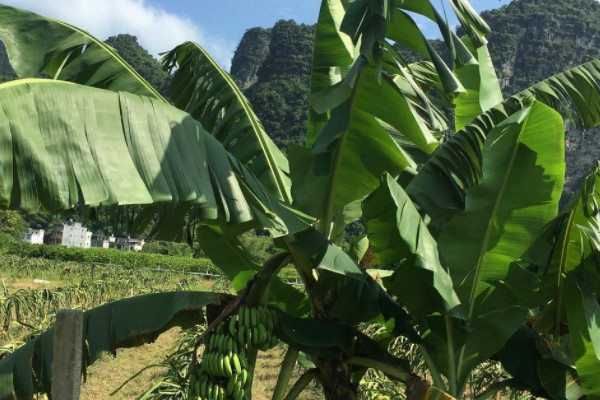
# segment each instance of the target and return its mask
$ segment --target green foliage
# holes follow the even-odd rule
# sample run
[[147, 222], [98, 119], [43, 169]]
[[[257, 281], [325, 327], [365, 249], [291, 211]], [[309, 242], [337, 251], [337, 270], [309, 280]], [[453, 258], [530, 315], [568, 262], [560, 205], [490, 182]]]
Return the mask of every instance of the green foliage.
[[236, 81], [240, 88], [244, 89], [256, 82], [258, 70], [265, 61], [269, 53], [269, 49], [271, 40], [271, 29], [267, 29], [256, 27], [247, 30], [239, 43], [234, 55], [230, 72]]
[[[246, 90], [246, 94], [256, 113], [264, 124], [265, 129], [273, 139], [277, 146], [286, 150], [289, 144], [304, 145], [309, 94], [309, 89], [306, 76], [298, 76], [290, 75], [285, 77], [274, 77], [259, 81]], [[272, 106], [277, 103], [277, 107]]]
[[62, 246], [46, 245], [34, 245], [16, 242], [13, 245], [5, 247], [5, 251], [9, 254], [13, 254], [29, 258], [40, 258], [49, 260], [112, 264], [120, 265], [131, 268], [137, 267], [152, 268], [158, 268], [179, 271], [209, 272], [216, 274], [221, 273], [210, 260], [203, 258], [194, 258], [182, 256], [174, 256], [141, 252], [130, 252], [112, 249], [96, 248], [80, 249], [82, 248], [70, 248]]
[[[40, 140], [25, 143], [17, 132], [25, 131], [35, 138], [55, 135], [61, 143], [73, 140], [57, 122], [67, 117], [47, 105], [48, 93], [79, 104], [98, 95], [114, 101], [114, 92], [45, 81], [48, 92], [41, 91], [41, 80], [25, 81], [34, 107], [19, 107], [24, 81], [1, 86], [2, 106], [9, 120], [4, 140], [19, 143], [3, 167], [4, 175], [18, 182], [19, 193], [3, 180], [4, 204], [63, 209], [73, 204], [178, 203], [145, 208], [137, 218], [147, 223], [160, 211], [158, 230], [176, 238], [194, 232], [203, 250], [230, 279], [238, 296], [212, 324], [218, 338], [224, 321], [243, 310], [246, 331], [230, 332], [250, 354], [248, 370], [252, 371], [256, 356], [255, 315], [246, 311], [265, 302], [279, 309], [274, 333], [287, 344], [306, 353], [316, 368], [298, 382], [319, 378], [327, 400], [357, 400], [357, 386], [368, 367], [403, 381], [407, 399], [463, 398], [481, 388], [470, 379], [476, 369], [499, 358], [512, 378], [488, 384], [482, 399], [498, 393], [503, 388], [528, 389], [534, 395], [562, 400], [561, 392], [593, 396], [600, 390], [596, 381], [600, 343], [597, 267], [600, 239], [595, 175], [581, 191], [583, 210], [574, 230], [571, 214], [558, 214], [558, 203], [564, 180], [564, 126], [560, 110], [580, 127], [600, 126], [600, 60], [574, 67], [503, 101], [486, 46], [487, 25], [465, 0], [450, 0], [465, 36], [461, 41], [429, 0], [323, 0], [320, 12], [312, 61], [306, 146], [290, 146], [290, 162], [275, 148], [235, 83], [198, 44], [184, 43], [168, 53], [163, 62], [176, 73], [171, 87], [176, 106], [189, 112], [183, 142], [156, 162], [156, 142], [143, 136], [162, 122], [148, 119], [149, 110], [123, 91], [148, 87], [127, 65], [120, 66], [127, 79], [101, 87], [119, 91], [120, 112], [104, 104], [102, 117], [91, 107], [80, 108], [116, 130], [95, 130], [77, 147], [98, 157], [114, 149], [87, 143], [115, 134], [127, 143], [120, 155], [131, 157], [143, 184], [127, 180], [98, 161], [93, 166], [101, 171], [101, 179], [78, 157], [69, 157], [64, 182], [49, 162], [64, 156]], [[30, 30], [10, 18], [5, 29], [12, 33], [10, 55], [26, 71], [41, 68], [52, 76], [59, 75], [55, 64], [65, 62], [72, 68], [65, 77], [91, 86], [100, 84], [72, 71], [87, 72], [86, 57], [108, 56], [103, 67], [121, 59], [94, 39], [92, 50], [71, 60], [55, 50], [67, 46], [57, 33], [60, 45], [50, 48], [22, 38], [43, 34], [36, 25]], [[309, 57], [289, 57], [290, 50], [306, 44], [291, 33], [298, 27], [280, 22], [273, 30], [265, 63], [257, 73], [260, 79], [287, 81], [295, 69], [302, 69]], [[266, 230], [281, 251], [261, 264], [247, 247], [254, 243], [241, 233], [256, 229]], [[433, 21], [440, 30], [452, 70], [410, 17], [414, 12]], [[400, 337], [418, 349], [423, 362], [416, 365], [390, 354], [388, 344]], [[368, 236], [353, 240], [349, 254], [336, 244], [348, 223], [364, 220]], [[8, 361], [0, 366], [19, 371], [18, 384], [29, 381], [30, 365], [23, 366], [40, 348], [24, 347], [14, 369]], [[281, 282], [277, 274], [291, 263], [303, 281], [304, 293]], [[364, 322], [380, 323], [386, 328], [372, 340], [356, 329]], [[271, 117], [285, 119], [283, 89], [273, 86], [264, 98], [281, 102], [282, 112]], [[396, 45], [416, 50], [424, 60], [410, 66]], [[152, 323], [156, 316], [139, 313], [130, 318], [138, 325]], [[201, 362], [223, 375], [225, 362], [215, 365], [210, 358]], [[223, 394], [222, 381], [201, 392]], [[160, 191], [153, 178], [164, 171], [167, 176]], [[380, 265], [362, 268], [364, 259], [376, 259]], [[155, 109], [169, 106], [140, 97]], [[178, 137], [172, 125], [163, 137]], [[73, 29], [56, 22], [58, 33]], [[212, 339], [204, 348], [224, 347]], [[207, 147], [189, 149], [197, 139]], [[38, 21], [43, 17], [27, 15], [24, 21]], [[43, 118], [44, 124], [31, 124], [33, 117]], [[99, 74], [106, 77], [116, 73], [105, 69]], [[199, 169], [204, 179], [193, 184]], [[92, 177], [77, 172], [86, 167]], [[195, 351], [191, 371], [198, 365]], [[274, 393], [286, 392], [279, 384]]]
[[[89, 356], [84, 359], [84, 368], [99, 358], [103, 352], [114, 351], [119, 348], [129, 347], [138, 343], [152, 342], [159, 335], [173, 326], [193, 324], [202, 318], [203, 308], [209, 304], [220, 304], [220, 298], [216, 294], [204, 292], [172, 292], [143, 295], [105, 304], [84, 313], [84, 352]], [[48, 393], [52, 393], [50, 377], [54, 330], [51, 329], [43, 333], [0, 361], [0, 375], [3, 379], [3, 384], [0, 388], [0, 399], [5, 400], [13, 399], [15, 393], [18, 398], [32, 398], [39, 388]], [[32, 363], [33, 359], [44, 361]], [[25, 375], [20, 375], [25, 371], [29, 372]], [[149, 308], [153, 313], [146, 313]]]
[[27, 232], [27, 225], [25, 221], [21, 215], [18, 211], [6, 210], [0, 210], [0, 234], [5, 234], [17, 239], [22, 239], [23, 235]]
[[[280, 148], [287, 149], [288, 143], [303, 144], [305, 135], [309, 93], [309, 80], [312, 58], [312, 52], [315, 30], [312, 26], [281, 20], [271, 30], [249, 30], [242, 40], [233, 59], [231, 71], [233, 77], [240, 82], [247, 82], [245, 93], [269, 135]], [[255, 71], [256, 78], [250, 73]]]
[[[518, 0], [498, 9], [481, 13], [493, 30], [489, 37], [489, 45], [495, 65], [506, 93], [513, 94], [538, 81], [572, 66], [584, 63], [600, 56], [600, 50], [597, 45], [597, 38], [600, 33], [598, 18], [600, 14], [600, 4], [594, 0], [571, 0], [567, 1], [547, 0]], [[550, 59], [553, 62], [543, 62]]]
[[146, 243], [143, 247], [142, 252], [147, 253], [160, 254], [169, 256], [184, 257], [192, 257], [192, 250], [189, 245], [184, 243], [166, 242], [151, 241]]
[[255, 259], [262, 263], [263, 263], [278, 252], [273, 243], [270, 237], [264, 234], [259, 234], [254, 231], [249, 231], [240, 236], [239, 239], [242, 244], [250, 253]]
[[147, 81], [162, 94], [165, 98], [169, 98], [169, 92], [170, 78], [168, 73], [162, 69], [161, 64], [148, 53], [137, 41], [137, 37], [127, 34], [120, 34], [109, 38], [104, 42], [116, 49], [120, 56], [128, 63]]

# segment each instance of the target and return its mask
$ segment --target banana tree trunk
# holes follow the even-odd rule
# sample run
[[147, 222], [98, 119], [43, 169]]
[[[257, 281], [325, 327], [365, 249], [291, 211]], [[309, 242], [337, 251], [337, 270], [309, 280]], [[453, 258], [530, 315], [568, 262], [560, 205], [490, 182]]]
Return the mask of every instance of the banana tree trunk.
[[319, 374], [323, 388], [324, 394], [326, 400], [357, 400], [358, 398], [357, 386], [352, 383], [350, 379], [350, 372], [348, 364], [338, 360], [319, 360], [318, 363]]

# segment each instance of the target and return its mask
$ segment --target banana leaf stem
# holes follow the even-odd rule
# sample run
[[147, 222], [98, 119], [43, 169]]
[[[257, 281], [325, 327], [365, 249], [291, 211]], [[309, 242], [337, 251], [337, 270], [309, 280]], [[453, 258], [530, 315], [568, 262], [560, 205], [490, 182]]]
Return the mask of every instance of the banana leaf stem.
[[405, 383], [409, 380], [410, 374], [404, 370], [400, 368], [369, 358], [363, 357], [353, 357], [347, 360], [348, 364], [369, 368], [372, 368], [380, 371], [390, 376], [395, 378], [404, 383]]
[[286, 392], [295, 366], [299, 351], [293, 347], [289, 347], [287, 352], [284, 358], [277, 382], [274, 391], [273, 395], [272, 400], [282, 400], [284, 397]]
[[267, 301], [269, 296], [268, 285], [273, 276], [274, 276], [284, 267], [289, 264], [292, 258], [290, 254], [286, 252], [282, 252], [275, 255], [265, 262], [261, 270], [257, 273], [251, 288], [248, 294], [246, 301], [248, 304], [252, 304], [256, 303], [263, 304]]
[[[343, 158], [345, 144], [348, 134], [348, 130], [341, 135], [338, 141], [335, 151], [333, 162], [330, 174], [330, 179], [328, 183], [326, 196], [319, 224], [319, 231], [325, 236], [329, 238], [330, 236], [332, 222], [334, 214], [335, 192]], [[350, 118], [351, 118], [356, 100], [362, 74], [360, 70], [356, 78], [350, 99]]]
[[[255, 346], [248, 345], [247, 357], [248, 361], [248, 376], [253, 380], [255, 376], [256, 365], [258, 353], [258, 348]], [[250, 388], [248, 392], [248, 398], [251, 399], [252, 395], [251, 391], [253, 385], [250, 385]]]
[[300, 394], [318, 375], [317, 369], [310, 369], [303, 374], [296, 382], [293, 386], [290, 391], [284, 399], [285, 400], [295, 400]]
[[448, 360], [448, 378], [449, 382], [450, 394], [455, 397], [457, 396], [457, 376], [455, 354], [454, 347], [454, 343], [453, 326], [451, 318], [445, 315], [446, 330], [447, 336]]
[[569, 244], [575, 214], [574, 210], [569, 213], [569, 217], [566, 224], [567, 224], [566, 230], [562, 241], [560, 263], [558, 271], [557, 293], [556, 316], [554, 330], [554, 339], [558, 342], [560, 342], [560, 333], [562, 313], [562, 305], [564, 301], [564, 278], [563, 273], [566, 267], [567, 260], [568, 256]]
[[491, 385], [483, 392], [475, 396], [475, 400], [486, 400], [491, 398], [496, 395], [503, 390], [509, 388], [521, 389], [525, 390], [526, 386], [513, 378], [498, 382]]
[[447, 390], [447, 387], [437, 366], [433, 360], [429, 352], [424, 345], [420, 344], [418, 348], [422, 355], [428, 368], [430, 374], [431, 374], [433, 381], [435, 387], [441, 390]]

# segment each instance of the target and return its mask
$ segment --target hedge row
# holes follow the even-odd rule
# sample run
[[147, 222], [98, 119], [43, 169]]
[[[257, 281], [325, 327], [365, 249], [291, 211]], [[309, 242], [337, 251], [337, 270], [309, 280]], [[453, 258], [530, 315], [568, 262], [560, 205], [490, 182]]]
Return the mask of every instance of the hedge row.
[[[171, 256], [153, 253], [133, 252], [101, 248], [71, 248], [53, 245], [34, 245], [0, 234], [0, 253], [16, 255], [26, 258], [40, 258], [57, 261], [114, 264], [120, 265], [131, 268], [159, 268], [179, 271], [206, 272], [213, 274], [224, 274], [208, 258], [198, 258]], [[279, 276], [285, 280], [299, 280], [298, 273], [289, 265], [281, 271]]]
[[1, 243], [5, 253], [34, 258], [42, 258], [52, 260], [112, 264], [116, 264], [133, 268], [137, 267], [170, 269], [170, 270], [202, 272], [208, 271], [214, 274], [222, 273], [209, 259], [203, 258], [180, 257], [149, 253], [133, 252], [101, 248], [70, 248], [62, 246], [48, 245], [35, 245], [16, 242], [8, 243]]

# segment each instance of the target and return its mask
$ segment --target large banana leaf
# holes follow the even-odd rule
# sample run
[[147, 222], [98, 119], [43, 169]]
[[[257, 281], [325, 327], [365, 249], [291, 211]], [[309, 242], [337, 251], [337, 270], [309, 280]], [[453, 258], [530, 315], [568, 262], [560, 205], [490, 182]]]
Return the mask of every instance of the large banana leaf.
[[574, 356], [577, 373], [582, 388], [588, 399], [596, 399], [600, 398], [600, 352], [600, 306], [598, 302], [597, 295], [586, 282], [589, 278], [583, 274], [581, 269], [569, 273], [565, 287], [565, 306], [569, 327], [571, 348]]
[[0, 120], [0, 206], [20, 207], [34, 213], [41, 207], [53, 211], [70, 208], [77, 204], [92, 206], [114, 204], [121, 205], [159, 203], [163, 202], [183, 204], [199, 208], [204, 219], [225, 222], [246, 222], [253, 218], [224, 148], [189, 115], [158, 100], [122, 92], [118, 93], [55, 80], [29, 79], [0, 84], [0, 105], [2, 113]]
[[[597, 163], [594, 169], [584, 182], [577, 196], [573, 198], [563, 211], [546, 229], [544, 233], [537, 242], [533, 244], [527, 255], [526, 260], [535, 266], [542, 283], [539, 301], [548, 302], [554, 299], [558, 301], [558, 308], [562, 309], [562, 297], [559, 293], [562, 289], [566, 274], [582, 267], [589, 276], [589, 283], [595, 291], [600, 289], [600, 276], [596, 267], [597, 263], [597, 255], [600, 255], [600, 215], [599, 210], [600, 194], [598, 190], [600, 183], [600, 163]], [[559, 322], [554, 321], [553, 325]]]
[[[345, 104], [354, 103], [351, 107], [361, 111], [366, 104], [372, 107], [366, 111], [378, 110], [376, 117], [400, 131], [411, 130], [408, 135], [423, 152], [430, 153], [437, 147], [437, 140], [433, 138], [427, 122], [416, 112], [417, 106], [408, 101], [409, 110], [405, 110], [406, 106], [400, 106], [395, 117], [405, 119], [407, 124], [399, 126], [388, 110], [397, 106], [398, 102], [408, 103], [405, 96], [393, 83], [395, 75], [400, 74], [398, 69], [404, 62], [392, 46], [387, 46], [383, 66], [376, 62], [373, 73], [367, 71], [361, 79], [357, 79], [374, 52], [379, 54], [378, 58], [382, 58], [381, 52], [372, 49], [384, 47], [386, 38], [400, 44], [404, 41], [403, 28], [410, 25], [410, 19], [395, 18], [395, 9], [388, 9], [388, 0], [380, 0], [381, 7], [374, 6], [365, 1], [356, 1], [347, 6], [340, 0], [323, 1], [317, 29], [311, 83], [312, 96], [310, 105], [307, 144], [312, 145], [322, 130], [330, 119], [336, 120], [335, 109]], [[422, 37], [418, 45], [410, 41], [407, 45], [418, 48], [425, 46], [426, 40]], [[456, 81], [455, 85], [460, 85], [449, 70], [438, 75], [443, 78], [449, 76]], [[381, 74], [381, 68], [393, 76], [386, 80]], [[417, 130], [410, 127], [411, 123], [418, 126]], [[378, 32], [376, 39], [373, 32]], [[355, 101], [348, 101], [352, 96]], [[360, 83], [360, 87], [354, 88]]]
[[[456, 74], [465, 88], [466, 92], [458, 94], [454, 100], [455, 106], [455, 126], [457, 131], [461, 129], [474, 119], [491, 108], [502, 102], [503, 98], [500, 86], [488, 48], [485, 44], [476, 49], [472, 46], [470, 46], [472, 53], [477, 55], [478, 64], [459, 67], [455, 70]], [[471, 44], [469, 40], [465, 39], [467, 43]]]
[[530, 245], [540, 234], [545, 225], [557, 215], [559, 201], [563, 186], [565, 170], [564, 157], [564, 127], [560, 114], [540, 102], [535, 102], [530, 106], [514, 114], [489, 132], [483, 151], [483, 168], [482, 183], [467, 192], [465, 210], [457, 214], [443, 230], [438, 241], [441, 254], [447, 262], [454, 281], [463, 287], [461, 299], [473, 307], [474, 298], [488, 286], [490, 281], [503, 279], [506, 275], [510, 264], [520, 258]]
[[269, 137], [252, 109], [250, 104], [227, 72], [223, 70], [205, 50], [195, 43], [187, 42], [171, 50], [163, 59], [164, 67], [174, 72], [171, 88], [171, 95], [175, 105], [188, 113], [201, 122], [203, 127], [219, 140], [231, 154], [248, 167], [261, 181], [264, 185], [281, 199], [290, 202], [289, 187], [290, 189], [289, 170], [286, 158]]
[[557, 110], [568, 114], [579, 128], [590, 128], [600, 124], [600, 60], [594, 60], [560, 73], [529, 88], [513, 96], [483, 113], [444, 143], [421, 169], [419, 173], [407, 187], [407, 191], [433, 220], [431, 226], [438, 230], [458, 211], [464, 208], [465, 192], [481, 182], [481, 151], [487, 135], [495, 127], [523, 107], [523, 103], [535, 99]]
[[[339, 164], [333, 163], [333, 153], [328, 151], [315, 154], [309, 149], [298, 147], [290, 147], [290, 158], [293, 186], [294, 205], [310, 215], [319, 216], [326, 204], [326, 195], [330, 192], [334, 193], [333, 207], [334, 212], [343, 212], [347, 205], [366, 196], [377, 187], [382, 173], [387, 171], [397, 176], [406, 170], [414, 170], [415, 165], [380, 124], [373, 115], [356, 109], [348, 120], [350, 128], [344, 135], [344, 151], [340, 155]], [[328, 125], [332, 128], [337, 121], [341, 125], [346, 125], [342, 117], [342, 121], [331, 119]], [[337, 165], [337, 178], [334, 182], [332, 176]]]
[[[419, 30], [405, 10], [426, 13], [440, 24], [442, 31], [457, 50], [455, 60], [458, 65], [474, 64], [476, 60], [464, 45], [448, 28], [444, 21], [430, 4], [424, 8], [410, 2], [403, 2], [396, 7], [389, 0], [344, 2], [340, 0], [323, 1], [318, 23], [311, 79], [311, 92], [307, 144], [312, 148], [310, 153], [296, 148], [290, 152], [294, 200], [297, 207], [314, 216], [320, 216], [324, 230], [331, 219], [349, 221], [358, 217], [360, 213], [349, 215], [347, 209], [352, 203], [362, 199], [377, 187], [381, 174], [386, 171], [394, 175], [413, 172], [416, 165], [400, 145], [415, 146], [423, 155], [431, 154], [439, 145], [439, 135], [447, 129], [442, 112], [434, 104], [412, 74], [395, 46], [405, 45], [425, 54], [431, 59], [445, 90], [451, 94], [465, 90], [458, 80], [428, 44], [424, 37], [411, 35]], [[310, 199], [301, 195], [311, 184], [314, 192], [324, 194]], [[360, 137], [369, 132], [366, 140]]]
[[600, 398], [600, 362], [600, 307], [597, 296], [586, 282], [588, 278], [579, 270], [569, 273], [565, 287], [565, 300], [567, 319], [569, 323], [570, 343], [581, 386], [588, 399], [595, 399]]
[[[522, 256], [530, 245], [541, 233], [545, 225], [558, 214], [558, 204], [564, 181], [564, 128], [560, 114], [542, 103], [536, 102], [514, 114], [489, 132], [483, 148], [483, 171], [481, 184], [467, 191], [465, 210], [457, 213], [443, 229], [438, 240], [440, 254], [447, 264], [461, 301], [468, 307], [469, 325], [477, 334], [467, 334], [458, 352], [457, 375], [459, 382], [463, 383], [472, 368], [501, 349], [522, 323], [526, 315], [526, 309], [520, 306], [514, 295], [502, 282], [508, 274], [510, 265]], [[456, 338], [466, 335], [460, 329], [452, 328]], [[427, 343], [435, 351], [436, 341]], [[434, 323], [432, 333], [439, 331]]]
[[0, 4], [0, 35], [7, 50], [10, 62], [18, 76], [22, 78], [31, 78], [46, 74], [53, 78], [116, 91], [125, 91], [164, 100], [162, 96], [131, 67], [122, 59], [114, 49], [82, 30], [62, 22], [27, 11]]
[[[87, 366], [97, 360], [103, 352], [114, 352], [119, 348], [136, 346], [154, 340], [163, 332], [176, 325], [192, 325], [201, 321], [203, 317], [202, 308], [210, 304], [219, 304], [222, 299], [220, 294], [201, 292], [172, 292], [145, 295], [126, 299], [104, 305], [84, 313], [84, 343], [85, 347], [83, 363]], [[54, 330], [50, 329], [31, 341], [0, 361], [0, 400], [21, 400], [31, 400], [38, 390], [51, 394], [51, 384]]]
[[399, 301], [415, 316], [422, 316], [435, 312], [459, 315], [460, 302], [453, 288], [452, 280], [446, 269], [441, 263], [436, 242], [410, 199], [399, 184], [389, 175], [385, 174], [378, 189], [371, 194], [363, 203], [363, 216], [366, 222], [366, 229], [380, 267], [387, 267], [397, 263], [400, 265], [386, 287], [391, 294], [398, 297]]
[[[600, 388], [597, 377], [600, 372], [600, 307], [594, 294], [598, 292], [600, 286], [598, 257], [600, 253], [600, 217], [599, 206], [600, 194], [598, 190], [600, 179], [600, 164], [597, 164], [583, 184], [579, 194], [573, 199], [560, 216], [549, 225], [544, 234], [531, 248], [526, 259], [535, 266], [542, 283], [538, 302], [547, 306], [540, 311], [538, 318], [547, 322], [537, 325], [537, 329], [548, 335], [553, 335], [556, 341], [570, 344], [579, 382], [586, 395], [591, 397], [600, 395]], [[568, 321], [569, 335], [561, 337], [561, 333], [565, 326]]]

